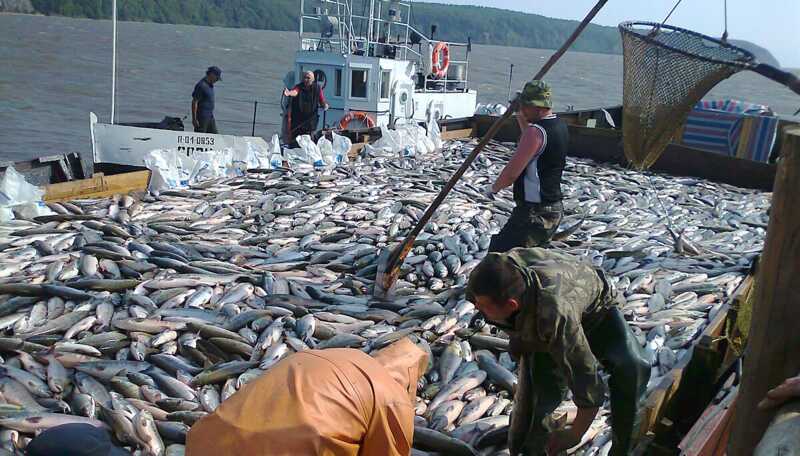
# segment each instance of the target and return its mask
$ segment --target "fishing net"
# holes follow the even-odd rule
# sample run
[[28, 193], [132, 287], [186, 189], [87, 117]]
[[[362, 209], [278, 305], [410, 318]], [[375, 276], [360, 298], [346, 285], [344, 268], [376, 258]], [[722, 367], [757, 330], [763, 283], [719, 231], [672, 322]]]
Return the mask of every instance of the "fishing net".
[[623, 138], [625, 155], [634, 166], [644, 169], [652, 165], [658, 158], [685, 121], [693, 106], [716, 84], [741, 70], [746, 69], [754, 62], [754, 56], [750, 52], [698, 33], [676, 27], [648, 22], [623, 22], [619, 27], [622, 36], [624, 64], [623, 101]]

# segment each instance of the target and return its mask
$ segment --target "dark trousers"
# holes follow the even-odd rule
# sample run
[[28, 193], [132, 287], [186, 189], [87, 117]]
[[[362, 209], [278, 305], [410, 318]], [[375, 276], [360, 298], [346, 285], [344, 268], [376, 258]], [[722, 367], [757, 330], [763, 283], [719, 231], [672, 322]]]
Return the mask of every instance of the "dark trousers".
[[[611, 412], [612, 440], [611, 456], [626, 456], [631, 450], [634, 438], [639, 426], [638, 411], [640, 401], [649, 380], [651, 367], [633, 333], [627, 324], [618, 308], [614, 307], [607, 310], [607, 314], [587, 336], [591, 350], [606, 371], [610, 374], [609, 385]], [[527, 399], [532, 417], [523, 448], [523, 455], [543, 455], [549, 432], [555, 430], [550, 416], [566, 397], [567, 383], [550, 355], [542, 351], [524, 355], [520, 373], [520, 383], [528, 382]]]
[[215, 118], [213, 116], [205, 118], [197, 118], [199, 126], [195, 128], [195, 132], [200, 133], [218, 134], [217, 126], [216, 125]]
[[293, 138], [299, 136], [308, 134], [311, 135], [316, 132], [319, 121], [319, 115], [306, 116], [296, 115], [293, 112], [292, 119], [292, 124], [291, 126]]
[[563, 208], [561, 202], [550, 204], [523, 203], [517, 202], [508, 221], [497, 235], [492, 236], [489, 248], [489, 252], [506, 252], [517, 247], [523, 247], [528, 248], [545, 246], [556, 232], [562, 218]]

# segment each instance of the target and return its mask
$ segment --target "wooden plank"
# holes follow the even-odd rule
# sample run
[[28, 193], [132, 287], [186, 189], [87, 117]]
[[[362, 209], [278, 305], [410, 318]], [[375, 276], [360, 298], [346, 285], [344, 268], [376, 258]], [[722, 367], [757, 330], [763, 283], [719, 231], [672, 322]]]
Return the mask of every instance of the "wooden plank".
[[687, 434], [677, 447], [682, 450], [681, 455], [690, 456], [711, 456], [717, 454], [720, 448], [724, 449], [727, 433], [730, 426], [731, 419], [737, 395], [737, 388], [733, 387], [726, 397], [719, 404], [712, 404], [708, 406], [701, 417]]
[[470, 128], [465, 129], [449, 130], [446, 129], [441, 132], [441, 136], [443, 140], [449, 140], [465, 138], [472, 136], [474, 129]]
[[[774, 165], [713, 153], [671, 142], [650, 170], [678, 176], [692, 176], [743, 187], [760, 189], [768, 191], [772, 189], [776, 169]], [[626, 164], [621, 141], [622, 133], [617, 130], [569, 126], [570, 132], [568, 155], [606, 162]]]
[[[706, 327], [699, 337], [695, 347], [695, 351], [693, 355], [695, 356], [702, 352], [706, 358], [712, 356], [719, 359], [720, 364], [724, 355], [719, 351], [719, 341], [728, 320], [728, 315], [730, 306], [724, 303], [720, 310], [712, 321]], [[715, 380], [711, 379], [712, 383]]]
[[714, 319], [709, 323], [701, 334], [701, 337], [705, 336], [710, 337], [719, 337], [722, 333], [725, 327], [725, 324], [727, 320], [730, 307], [730, 304], [723, 304]]
[[747, 297], [753, 287], [754, 279], [753, 275], [748, 275], [742, 281], [734, 292], [731, 301], [729, 323], [727, 331], [727, 345], [723, 362], [723, 366], [730, 366], [737, 359], [741, 356], [742, 346], [746, 340], [746, 333], [741, 333], [741, 328], [744, 323], [740, 318], [747, 318], [748, 322], [750, 318], [750, 310], [745, 308]]
[[[668, 404], [677, 390], [685, 366], [674, 368], [666, 374], [659, 384], [651, 393], [644, 402], [642, 410], [642, 420], [640, 432], [640, 436], [644, 435], [648, 432], [652, 431], [662, 416]], [[682, 361], [691, 356], [688, 352]]]
[[747, 158], [749, 154], [747, 154], [751, 144], [752, 132], [754, 128], [756, 119], [752, 117], [744, 117], [742, 120], [742, 125], [739, 136], [739, 142], [735, 156], [738, 158]]
[[362, 150], [367, 144], [366, 142], [361, 142], [363, 143], [358, 143], [352, 144], [350, 151], [348, 153], [348, 159], [350, 160], [354, 160], [360, 154]]
[[[654, 388], [644, 402], [641, 413], [642, 417], [639, 435], [641, 437], [654, 430], [656, 426], [662, 419], [676, 397], [678, 397], [679, 389], [682, 385], [682, 381], [688, 372], [688, 368], [694, 359], [696, 350], [703, 350], [697, 346], [699, 340], [679, 361], [674, 368], [664, 376], [658, 386]], [[716, 338], [720, 335], [730, 306], [724, 305], [713, 320], [709, 324], [700, 337]]]
[[45, 193], [44, 200], [50, 202], [67, 201], [82, 198], [95, 198], [120, 194], [125, 194], [136, 191], [146, 190], [150, 175], [150, 170], [145, 170], [109, 176], [99, 173], [89, 179], [53, 184], [45, 186]]
[[[701, 150], [675, 143], [671, 143], [651, 168], [652, 171], [662, 172], [678, 176], [692, 176], [743, 187], [771, 191], [773, 186], [776, 169], [775, 165], [738, 158]], [[625, 164], [621, 140], [623, 135], [620, 130], [601, 128], [592, 128], [576, 125], [569, 125], [570, 138], [568, 152], [570, 156], [592, 159], [596, 161]], [[504, 123], [496, 137], [499, 141], [516, 141], [519, 136], [519, 128], [514, 118]], [[475, 115], [475, 135], [479, 137], [485, 134], [495, 117]], [[564, 117], [572, 114], [565, 112]]]
[[800, 319], [800, 293], [795, 282], [800, 275], [800, 202], [797, 196], [800, 192], [800, 126], [789, 129], [787, 133], [776, 175], [766, 239], [757, 272], [753, 303], [753, 311], [744, 358], [741, 392], [738, 407], [742, 412], [735, 415], [728, 452], [729, 456], [750, 456], [767, 428], [774, 412], [761, 410], [756, 407], [769, 390], [800, 371], [800, 340], [797, 329], [797, 323]]

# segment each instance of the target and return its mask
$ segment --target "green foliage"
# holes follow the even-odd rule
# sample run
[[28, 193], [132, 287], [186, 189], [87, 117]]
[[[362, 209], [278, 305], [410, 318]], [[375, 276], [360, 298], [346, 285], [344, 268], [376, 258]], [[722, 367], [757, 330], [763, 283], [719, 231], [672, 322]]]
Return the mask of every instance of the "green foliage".
[[[436, 38], [465, 42], [470, 36], [474, 43], [552, 49], [561, 45], [577, 25], [577, 21], [569, 21], [487, 7], [464, 6], [424, 3], [413, 3], [412, 23], [421, 33], [429, 34], [431, 24], [438, 24]], [[120, 20], [236, 27], [277, 30], [297, 30], [299, 7], [298, 0], [118, 0]], [[111, 0], [32, 0], [33, 7], [42, 14], [94, 18], [109, 18], [111, 14]], [[617, 30], [613, 27], [590, 25], [576, 42], [572, 50], [608, 53], [621, 53], [621, 44]]]

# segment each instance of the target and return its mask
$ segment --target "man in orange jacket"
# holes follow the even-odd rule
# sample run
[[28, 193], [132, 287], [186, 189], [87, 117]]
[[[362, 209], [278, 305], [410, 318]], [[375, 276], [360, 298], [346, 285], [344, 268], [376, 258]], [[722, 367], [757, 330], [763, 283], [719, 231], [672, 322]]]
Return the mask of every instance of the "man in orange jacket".
[[405, 338], [379, 351], [372, 356], [355, 349], [310, 350], [293, 354], [277, 364], [260, 377], [245, 386], [221, 405], [215, 412], [205, 417], [193, 426], [187, 437], [186, 454], [191, 456], [248, 455], [377, 455], [406, 455], [410, 453], [413, 431], [414, 404], [418, 379], [425, 371], [428, 361], [426, 352]]

